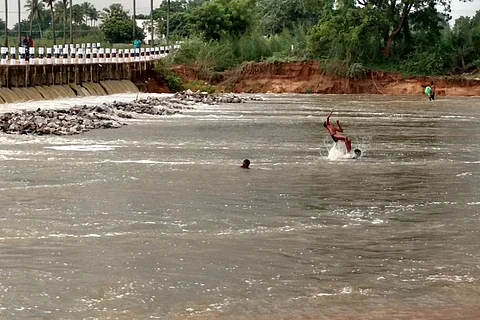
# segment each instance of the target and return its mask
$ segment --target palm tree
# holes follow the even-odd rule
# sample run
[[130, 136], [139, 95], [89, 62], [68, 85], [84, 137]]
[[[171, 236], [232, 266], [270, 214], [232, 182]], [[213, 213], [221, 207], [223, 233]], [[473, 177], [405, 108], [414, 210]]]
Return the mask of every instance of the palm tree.
[[96, 8], [92, 6], [89, 11], [88, 14], [88, 18], [90, 19], [91, 25], [92, 27], [94, 24], [94, 22], [98, 21], [99, 17], [99, 12]]
[[7, 47], [8, 47], [8, 0], [5, 0], [5, 41], [4, 46]]
[[81, 6], [83, 15], [86, 23], [88, 23], [88, 20], [90, 15], [90, 11], [94, 8], [92, 4], [88, 2], [85, 2], [80, 5]]
[[57, 20], [63, 24], [63, 32], [64, 44], [66, 44], [66, 25], [67, 21], [68, 1], [70, 0], [61, 0], [61, 2], [56, 3], [55, 6], [55, 12]]
[[84, 17], [81, 5], [75, 4], [72, 9], [72, 19], [75, 24], [80, 25], [84, 23]]
[[50, 7], [51, 15], [52, 33], [53, 40], [53, 44], [56, 45], [55, 28], [55, 20], [53, 7], [55, 0], [41, 0], [46, 3], [48, 4], [46, 5]]
[[29, 34], [32, 35], [33, 31], [33, 22], [36, 20], [41, 20], [42, 16], [42, 13], [44, 9], [44, 5], [42, 1], [40, 0], [28, 0], [25, 6], [24, 6], [27, 10], [29, 13], [28, 18], [30, 21], [30, 25]]

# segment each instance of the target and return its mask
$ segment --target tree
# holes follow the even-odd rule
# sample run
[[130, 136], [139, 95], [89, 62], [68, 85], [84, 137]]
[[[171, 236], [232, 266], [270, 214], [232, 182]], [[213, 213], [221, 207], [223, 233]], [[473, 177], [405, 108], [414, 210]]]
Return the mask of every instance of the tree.
[[96, 24], [97, 20], [98, 22], [99, 16], [99, 12], [96, 8], [92, 6], [89, 10], [87, 16], [89, 20], [90, 18], [91, 26], [97, 25]]
[[[104, 34], [106, 39], [112, 43], [122, 43], [134, 41], [132, 32], [133, 22], [128, 15], [128, 12], [124, 10], [122, 5], [118, 4], [112, 4], [109, 8], [105, 8], [102, 13], [102, 23], [100, 27]], [[135, 31], [136, 37], [142, 40], [144, 39], [144, 34], [142, 28], [136, 27]]]
[[[358, 6], [365, 8], [374, 8], [377, 12], [383, 16], [388, 25], [384, 30], [385, 43], [384, 44], [384, 58], [390, 58], [392, 51], [392, 45], [396, 38], [400, 33], [408, 24], [409, 16], [412, 12], [412, 10], [419, 11], [429, 7], [432, 8], [443, 7], [446, 13], [450, 12], [451, 4], [451, 0], [343, 0], [346, 1], [352, 1]], [[464, 2], [471, 1], [473, 0], [460, 0]]]
[[319, 18], [322, 14], [321, 1], [317, 2], [313, 2], [309, 0], [293, 0], [289, 1], [277, 0], [258, 0], [258, 6], [260, 10], [261, 19], [260, 23], [263, 30], [270, 34], [282, 32], [284, 28], [292, 30], [297, 25], [307, 25], [311, 26], [318, 22]]
[[92, 4], [88, 2], [85, 2], [80, 5], [84, 17], [84, 21], [88, 24], [88, 20], [90, 19], [91, 21], [90, 16], [92, 15], [92, 11], [96, 11], [96, 9]]
[[26, 8], [29, 13], [28, 18], [30, 22], [29, 33], [31, 36], [33, 33], [33, 25], [34, 21], [38, 21], [38, 20], [42, 19], [42, 14], [44, 10], [44, 3], [40, 0], [28, 0], [24, 7]]
[[50, 7], [51, 18], [52, 34], [53, 40], [53, 44], [56, 45], [55, 28], [55, 21], [54, 10], [53, 8], [55, 0], [41, 0], [44, 2]]
[[3, 19], [0, 18], [0, 28], [1, 30], [5, 30], [6, 24], [3, 20]]
[[66, 35], [67, 15], [67, 11], [69, 10], [68, 5], [68, 1], [70, 0], [60, 0], [62, 1], [56, 3], [55, 6], [55, 10], [56, 20], [62, 23], [63, 25], [63, 34], [64, 44], [66, 44]]
[[225, 36], [238, 36], [244, 34], [252, 24], [255, 19], [254, 8], [254, 0], [214, 0], [207, 2], [195, 9], [190, 15], [190, 21], [203, 36], [207, 41], [218, 40]]
[[190, 33], [190, 25], [188, 21], [188, 11], [196, 6], [198, 7], [197, 3], [192, 1], [188, 2], [185, 0], [180, 0], [178, 1], [171, 2], [169, 7], [169, 2], [162, 2], [159, 7], [156, 8], [153, 13], [153, 17], [156, 23], [155, 32], [160, 36], [167, 34], [167, 20], [168, 20], [169, 28], [168, 33], [171, 34], [177, 35], [181, 37], [187, 37]]
[[82, 7], [78, 4], [74, 4], [72, 8], [72, 19], [75, 24], [80, 25], [84, 24], [85, 22], [85, 18], [84, 16]]

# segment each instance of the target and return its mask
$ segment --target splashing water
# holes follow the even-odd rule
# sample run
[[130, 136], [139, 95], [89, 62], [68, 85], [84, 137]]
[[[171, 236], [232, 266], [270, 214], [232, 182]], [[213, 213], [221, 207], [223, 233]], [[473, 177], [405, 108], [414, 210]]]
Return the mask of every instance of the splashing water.
[[328, 155], [328, 159], [331, 160], [347, 159], [351, 159], [355, 158], [355, 154], [353, 151], [349, 152], [346, 151], [346, 148], [344, 142], [340, 143], [336, 142], [338, 143], [333, 143], [332, 147], [329, 150]]

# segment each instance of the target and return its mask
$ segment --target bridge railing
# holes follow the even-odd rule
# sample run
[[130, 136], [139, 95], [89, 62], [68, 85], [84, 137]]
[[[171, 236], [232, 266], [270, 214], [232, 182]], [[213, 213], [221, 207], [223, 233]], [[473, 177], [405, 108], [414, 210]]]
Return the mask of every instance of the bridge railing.
[[134, 49], [132, 48], [104, 48], [97, 44], [78, 44], [60, 45], [52, 47], [31, 47], [27, 49], [26, 47], [0, 47], [0, 65], [40, 65], [45, 64], [49, 65], [54, 64], [85, 64], [108, 63], [127, 63], [141, 61], [148, 61], [161, 59], [168, 55], [169, 53], [179, 49], [179, 45], [139, 48]]

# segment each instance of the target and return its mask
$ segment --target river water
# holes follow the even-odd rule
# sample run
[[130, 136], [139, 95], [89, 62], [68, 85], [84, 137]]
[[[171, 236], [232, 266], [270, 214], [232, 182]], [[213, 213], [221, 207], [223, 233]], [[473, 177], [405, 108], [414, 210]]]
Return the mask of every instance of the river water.
[[[0, 319], [389, 319], [480, 319], [480, 203], [479, 188], [480, 166], [480, 112], [478, 99], [442, 98], [430, 103], [423, 97], [308, 95], [266, 95], [263, 102], [198, 107], [179, 116], [163, 117], [144, 116], [119, 129], [91, 131], [82, 135], [69, 137], [0, 135]], [[333, 143], [321, 124], [332, 109], [332, 120], [340, 120], [354, 145], [365, 152], [360, 160], [333, 159], [328, 156]], [[72, 100], [9, 106], [3, 108], [70, 106], [79, 100]], [[238, 168], [245, 157], [251, 159], [251, 170]], [[96, 97], [90, 102], [111, 101], [114, 97]], [[130, 94], [116, 99], [134, 99]]]

